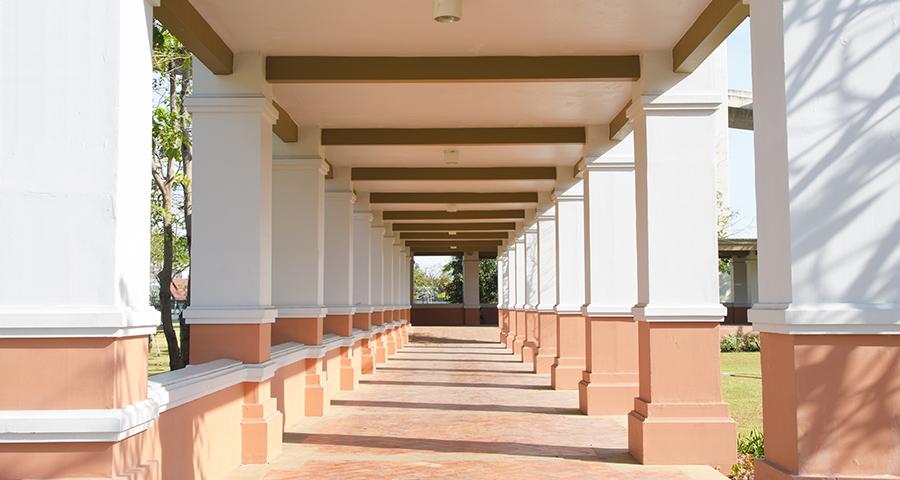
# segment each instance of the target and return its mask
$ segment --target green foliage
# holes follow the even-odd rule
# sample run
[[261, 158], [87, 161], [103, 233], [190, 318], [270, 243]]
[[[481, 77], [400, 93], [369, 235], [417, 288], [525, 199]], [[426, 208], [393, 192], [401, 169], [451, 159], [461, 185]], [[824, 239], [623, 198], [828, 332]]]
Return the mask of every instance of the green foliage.
[[451, 282], [450, 275], [440, 270], [430, 271], [423, 270], [418, 263], [414, 263], [413, 270], [413, 279], [414, 297], [417, 302], [424, 303], [448, 302], [446, 293], [448, 286]]
[[720, 341], [720, 352], [756, 352], [760, 351], [760, 343], [758, 335], [750, 334], [737, 333], [722, 337]]
[[490, 304], [494, 304], [498, 302], [497, 291], [497, 263], [496, 258], [484, 258], [480, 260], [479, 277], [480, 299], [481, 303]]
[[444, 266], [442, 272], [450, 276], [450, 281], [446, 289], [446, 294], [447, 302], [460, 304], [464, 302], [463, 291], [463, 256], [454, 256], [449, 263]]
[[731, 475], [728, 477], [733, 480], [751, 480], [755, 479], [754, 464], [755, 459], [764, 457], [764, 444], [763, 435], [761, 431], [754, 429], [747, 433], [738, 435], [738, 461], [732, 468]]

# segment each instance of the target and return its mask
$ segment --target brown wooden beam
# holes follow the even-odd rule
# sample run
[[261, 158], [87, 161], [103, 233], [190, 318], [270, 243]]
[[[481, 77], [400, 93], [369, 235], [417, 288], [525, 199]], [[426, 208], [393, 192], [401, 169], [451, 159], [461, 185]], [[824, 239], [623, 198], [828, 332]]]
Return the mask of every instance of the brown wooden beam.
[[459, 180], [463, 181], [480, 180], [556, 180], [556, 167], [513, 167], [469, 168], [386, 168], [356, 167], [351, 169], [351, 179], [356, 181], [405, 180], [423, 181], [434, 180]]
[[693, 71], [749, 16], [749, 5], [745, 4], [744, 0], [712, 0], [705, 9], [673, 48], [673, 68], [675, 72], [684, 73], [689, 73]]
[[397, 232], [424, 231], [449, 232], [470, 231], [510, 231], [515, 230], [516, 226], [515, 222], [497, 222], [493, 223], [396, 223], [391, 225], [392, 231]]
[[447, 232], [410, 232], [408, 233], [400, 233], [400, 240], [504, 240], [508, 238], [508, 233], [504, 232], [456, 232], [455, 235], [451, 235]]
[[272, 56], [266, 58], [266, 79], [273, 83], [292, 83], [351, 82], [355, 83], [384, 82], [486, 82], [596, 80], [612, 81], [621, 80], [637, 80], [640, 76], [640, 61], [638, 55], [619, 55], [615, 56], [476, 56], [454, 57], [383, 57]]
[[477, 210], [450, 212], [441, 211], [383, 211], [383, 220], [468, 220], [513, 219], [525, 219], [525, 210]]
[[154, 17], [170, 32], [213, 73], [221, 75], [227, 75], [233, 73], [233, 53], [221, 38], [199, 13], [188, 0], [161, 0], [159, 7], [154, 7]]
[[460, 192], [374, 192], [370, 194], [370, 204], [407, 204], [411, 203], [428, 204], [438, 203], [461, 204], [492, 203], [538, 203], [538, 192], [498, 192], [482, 193]]
[[323, 129], [321, 140], [323, 146], [360, 146], [383, 145], [475, 145], [498, 144], [583, 144], [585, 140], [585, 132], [583, 127], [522, 127], [520, 128], [435, 128], [403, 129], [381, 128]]
[[623, 140], [628, 134], [632, 132], [632, 126], [627, 116], [627, 111], [631, 106], [631, 101], [629, 100], [626, 104], [613, 119], [610, 123], [609, 128], [609, 136], [610, 140]]
[[298, 141], [299, 131], [297, 124], [293, 121], [288, 112], [281, 107], [277, 102], [273, 101], [273, 105], [278, 112], [278, 118], [272, 128], [274, 133], [285, 143], [293, 143]]
[[415, 248], [442, 249], [448, 249], [455, 246], [457, 249], [465, 251], [486, 248], [493, 248], [495, 249], [501, 245], [502, 241], [466, 241], [448, 242], [426, 241], [405, 241], [406, 247]]

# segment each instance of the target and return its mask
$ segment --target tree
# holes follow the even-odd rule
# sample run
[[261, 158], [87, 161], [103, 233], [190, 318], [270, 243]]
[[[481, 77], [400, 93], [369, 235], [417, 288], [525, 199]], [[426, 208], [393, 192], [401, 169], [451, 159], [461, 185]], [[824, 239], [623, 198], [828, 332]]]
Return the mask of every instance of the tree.
[[152, 165], [151, 254], [152, 262], [151, 267], [158, 283], [156, 294], [158, 301], [154, 301], [161, 313], [161, 321], [169, 352], [169, 365], [172, 370], [181, 368], [187, 364], [189, 334], [182, 317], [180, 321], [182, 338], [180, 343], [173, 324], [171, 286], [174, 277], [190, 267], [190, 221], [191, 201], [190, 190], [191, 168], [190, 119], [185, 109], [184, 100], [191, 88], [191, 55], [178, 40], [157, 23], [153, 32], [154, 96], [157, 104], [153, 111], [152, 142], [153, 146]]
[[496, 258], [481, 258], [479, 268], [479, 294], [481, 303], [492, 304], [497, 303], [498, 299], [497, 292], [497, 263]]
[[453, 256], [451, 260], [443, 267], [442, 271], [450, 277], [450, 281], [446, 289], [447, 303], [463, 303], [464, 299], [463, 294], [463, 256]]

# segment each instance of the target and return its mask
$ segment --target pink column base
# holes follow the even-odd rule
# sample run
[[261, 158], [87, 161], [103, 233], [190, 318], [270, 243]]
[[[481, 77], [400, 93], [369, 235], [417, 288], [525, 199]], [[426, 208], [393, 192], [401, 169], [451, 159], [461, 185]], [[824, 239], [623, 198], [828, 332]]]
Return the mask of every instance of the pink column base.
[[385, 343], [385, 333], [377, 333], [369, 344], [372, 346], [376, 364], [377, 365], [385, 364], [387, 360], [387, 353]]
[[551, 386], [557, 390], [576, 390], [583, 377], [582, 373], [585, 369], [585, 320], [583, 316], [578, 314], [558, 314], [557, 319], [557, 357], [551, 369]]
[[358, 384], [359, 379], [353, 364], [353, 359], [351, 356], [351, 351], [352, 347], [340, 347], [340, 390], [347, 391], [351, 391], [355, 389]]
[[522, 350], [522, 361], [526, 364], [534, 364], [537, 355], [539, 346], [538, 341], [538, 312], [530, 310], [524, 312], [525, 322], [525, 339]]
[[639, 396], [634, 401], [634, 409], [628, 416], [629, 451], [635, 459], [644, 464], [703, 464], [710, 465], [724, 472], [729, 470], [736, 460], [736, 423], [730, 418], [728, 406], [721, 399], [718, 322], [647, 322], [641, 321], [637, 323], [639, 354]]
[[324, 359], [307, 359], [306, 364], [305, 387], [305, 412], [306, 416], [324, 416], [328, 408], [328, 402], [326, 386], [326, 382], [322, 366]]
[[766, 458], [756, 462], [757, 479], [900, 478], [900, 424], [897, 420], [900, 409], [900, 335], [793, 335], [761, 333], [764, 423]]
[[466, 307], [464, 310], [464, 324], [468, 326], [480, 325], [480, 308], [475, 308]]
[[556, 352], [557, 317], [555, 312], [539, 312], [538, 317], [538, 329], [539, 345], [537, 354], [535, 358], [535, 374], [550, 374], [553, 363], [555, 362]]
[[384, 334], [385, 344], [385, 349], [386, 357], [392, 357], [396, 355], [397, 351], [397, 347], [393, 330], [390, 330]]
[[498, 318], [500, 330], [499, 337], [499, 342], [502, 344], [507, 345], [507, 340], [509, 332], [509, 310], [501, 308], [498, 311]]
[[631, 411], [639, 391], [638, 356], [638, 333], [637, 324], [631, 316], [625, 317], [586, 317], [586, 369], [579, 387], [579, 409], [587, 415], [626, 415]]
[[521, 356], [526, 339], [525, 324], [525, 310], [515, 310], [515, 323], [516, 327], [515, 332], [515, 336], [513, 337], [512, 348], [513, 353]]
[[371, 344], [374, 341], [371, 339], [363, 339], [360, 354], [361, 374], [371, 374], [376, 372], [376, 365], [374, 353]]
[[282, 449], [283, 416], [277, 409], [277, 400], [271, 397], [270, 382], [266, 381], [258, 383], [244, 383], [244, 394], [243, 417], [241, 421], [241, 460], [243, 464], [264, 464], [269, 462], [279, 455]]

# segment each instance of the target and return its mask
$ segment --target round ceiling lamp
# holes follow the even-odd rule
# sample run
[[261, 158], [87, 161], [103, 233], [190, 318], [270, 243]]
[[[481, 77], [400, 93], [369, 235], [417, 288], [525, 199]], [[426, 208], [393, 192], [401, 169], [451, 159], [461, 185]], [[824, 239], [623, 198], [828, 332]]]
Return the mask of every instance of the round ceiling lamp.
[[440, 23], [454, 23], [460, 21], [462, 14], [462, 0], [433, 0], [433, 16], [434, 20]]

